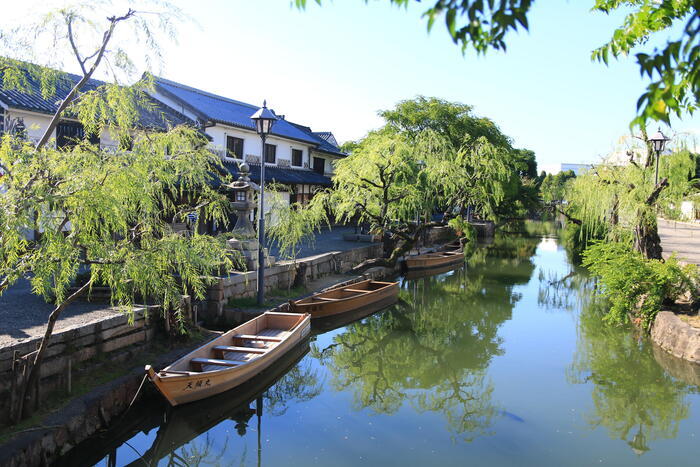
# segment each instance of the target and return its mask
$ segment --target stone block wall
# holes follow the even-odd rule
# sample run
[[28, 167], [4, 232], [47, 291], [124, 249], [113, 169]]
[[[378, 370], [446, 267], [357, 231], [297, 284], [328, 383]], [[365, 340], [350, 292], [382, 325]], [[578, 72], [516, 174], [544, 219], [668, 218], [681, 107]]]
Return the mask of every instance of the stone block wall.
[[[297, 261], [283, 261], [265, 270], [265, 289], [267, 293], [272, 290], [286, 288], [296, 280], [297, 274], [304, 273], [303, 283], [332, 274], [346, 273], [358, 264], [367, 259], [382, 256], [382, 244], [373, 244], [371, 245], [340, 252], [331, 252], [304, 258]], [[223, 314], [224, 308], [230, 298], [254, 297], [257, 292], [257, 270], [243, 273], [238, 273], [225, 277], [221, 277], [208, 289], [204, 318], [208, 321], [217, 321]]]
[[[78, 365], [99, 355], [111, 355], [127, 347], [142, 345], [153, 339], [154, 327], [147, 321], [143, 308], [134, 311], [133, 323], [129, 323], [129, 315], [120, 313], [64, 329], [54, 333], [46, 351], [40, 374], [40, 398], [44, 398], [53, 392], [67, 389], [72, 374]], [[22, 362], [33, 358], [33, 353], [37, 348], [42, 338], [36, 337], [11, 345], [0, 348], [0, 422], [5, 422], [10, 413], [10, 407], [14, 400], [15, 395], [13, 388], [21, 379]]]

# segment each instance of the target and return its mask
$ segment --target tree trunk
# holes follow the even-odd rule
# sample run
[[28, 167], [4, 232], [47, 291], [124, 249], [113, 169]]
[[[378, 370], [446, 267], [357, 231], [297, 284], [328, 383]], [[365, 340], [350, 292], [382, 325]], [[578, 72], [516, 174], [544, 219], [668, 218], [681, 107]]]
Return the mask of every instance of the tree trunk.
[[53, 330], [58, 319], [62, 311], [71, 303], [88, 289], [93, 282], [89, 280], [75, 292], [57, 306], [54, 309], [49, 316], [47, 326], [33, 362], [29, 370], [29, 374], [24, 382], [24, 386], [20, 391], [21, 397], [18, 398], [19, 407], [16, 413], [20, 416], [28, 417], [35, 407], [30, 407], [27, 403], [31, 395], [31, 391], [38, 383], [41, 365], [45, 353], [49, 345]]
[[634, 229], [634, 245], [635, 249], [645, 255], [646, 258], [651, 259], [662, 259], [662, 249], [658, 233], [657, 224], [655, 219], [651, 222], [646, 222], [643, 218]]

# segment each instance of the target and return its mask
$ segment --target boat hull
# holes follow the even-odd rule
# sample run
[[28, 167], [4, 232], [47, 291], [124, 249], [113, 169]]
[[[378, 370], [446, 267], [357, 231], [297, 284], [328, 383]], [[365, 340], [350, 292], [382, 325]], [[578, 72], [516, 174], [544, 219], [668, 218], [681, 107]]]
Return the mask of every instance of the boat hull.
[[[355, 296], [334, 301], [305, 303], [306, 299], [290, 303], [291, 310], [298, 313], [307, 313], [311, 315], [312, 320], [326, 319], [366, 308], [374, 309], [375, 304], [380, 303], [384, 306], [388, 306], [397, 301], [398, 297], [399, 287], [398, 282], [387, 282], [385, 287]], [[362, 282], [345, 287], [347, 288], [358, 287], [366, 283], [375, 281], [364, 281]]]
[[432, 253], [405, 258], [405, 266], [408, 271], [422, 270], [434, 268], [441, 268], [446, 266], [459, 264], [464, 261], [464, 256], [463, 252], [446, 252], [442, 253]]
[[[310, 331], [310, 317], [305, 316], [303, 320], [291, 330], [285, 338], [266, 353], [255, 359], [235, 367], [214, 371], [208, 371], [199, 373], [191, 372], [181, 375], [170, 375], [164, 377], [147, 367], [147, 375], [171, 405], [175, 406], [204, 399], [239, 386], [257, 375], [272, 365], [286, 353], [309, 335]], [[196, 357], [205, 356], [207, 352], [216, 342], [249, 323], [245, 323], [184, 357], [180, 360], [192, 359]]]

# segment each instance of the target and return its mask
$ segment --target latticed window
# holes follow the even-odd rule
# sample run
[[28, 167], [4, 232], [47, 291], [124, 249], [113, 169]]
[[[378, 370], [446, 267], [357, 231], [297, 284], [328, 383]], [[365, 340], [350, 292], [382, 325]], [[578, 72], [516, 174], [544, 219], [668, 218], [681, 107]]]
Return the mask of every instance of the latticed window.
[[0, 109], [0, 136], [4, 133], [5, 127], [4, 128], [5, 119], [5, 115], [4, 110], [1, 106]]
[[299, 167], [303, 165], [302, 164], [303, 151], [298, 149], [292, 149], [292, 156], [291, 165]]
[[227, 156], [238, 159], [243, 159], [244, 143], [244, 139], [231, 136], [227, 136]]
[[269, 144], [265, 144], [264, 156], [264, 160], [266, 163], [270, 163], [274, 164], [276, 161], [276, 145]]

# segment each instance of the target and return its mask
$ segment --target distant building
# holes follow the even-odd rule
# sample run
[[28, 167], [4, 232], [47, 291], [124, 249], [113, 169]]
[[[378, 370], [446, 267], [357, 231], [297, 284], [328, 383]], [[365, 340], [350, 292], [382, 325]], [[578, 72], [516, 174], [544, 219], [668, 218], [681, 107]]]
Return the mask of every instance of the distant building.
[[570, 163], [560, 163], [554, 164], [542, 165], [542, 170], [548, 174], [555, 175], [559, 173], [569, 171], [573, 171], [577, 176], [582, 174], [591, 169], [594, 164]]

